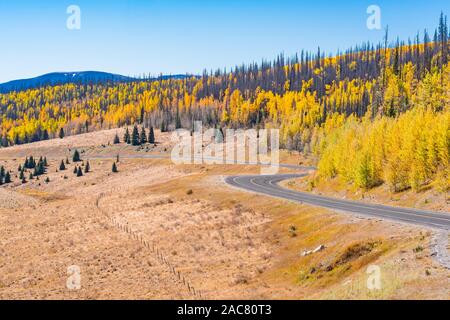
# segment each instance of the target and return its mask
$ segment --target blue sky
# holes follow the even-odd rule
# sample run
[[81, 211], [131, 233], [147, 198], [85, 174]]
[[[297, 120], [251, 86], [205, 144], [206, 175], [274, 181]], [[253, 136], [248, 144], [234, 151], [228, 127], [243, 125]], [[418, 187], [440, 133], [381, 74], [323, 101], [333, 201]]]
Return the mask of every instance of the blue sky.
[[[178, 0], [121, 0], [57, 0], [17, 0], [0, 2], [0, 82], [36, 76], [47, 72], [94, 70], [112, 72], [126, 75], [153, 74], [200, 73], [204, 69], [230, 68], [238, 64], [274, 58], [280, 52], [291, 55], [304, 49], [316, 51], [318, 46], [331, 53], [368, 40], [378, 42], [383, 38], [383, 31], [372, 31], [366, 28], [367, 6], [377, 4], [382, 9], [382, 24], [390, 27], [392, 41], [397, 36], [405, 40], [424, 28], [435, 29], [441, 10], [450, 15], [450, 0], [389, 1], [373, 0], [322, 1], [262, 0]], [[66, 29], [67, 7], [74, 4], [81, 8], [81, 30], [70, 30]]]

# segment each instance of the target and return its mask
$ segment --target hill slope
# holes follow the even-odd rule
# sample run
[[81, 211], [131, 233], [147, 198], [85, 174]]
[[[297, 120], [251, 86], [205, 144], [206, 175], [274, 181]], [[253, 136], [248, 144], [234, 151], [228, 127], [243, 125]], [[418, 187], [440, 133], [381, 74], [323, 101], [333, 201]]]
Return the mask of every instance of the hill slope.
[[123, 82], [136, 80], [134, 78], [110, 73], [94, 71], [86, 71], [84, 72], [56, 72], [43, 75], [33, 78], [16, 80], [0, 84], [0, 93], [5, 93], [13, 91], [19, 91], [38, 87], [47, 85], [51, 85], [71, 83], [86, 83], [93, 82], [97, 83], [102, 82]]

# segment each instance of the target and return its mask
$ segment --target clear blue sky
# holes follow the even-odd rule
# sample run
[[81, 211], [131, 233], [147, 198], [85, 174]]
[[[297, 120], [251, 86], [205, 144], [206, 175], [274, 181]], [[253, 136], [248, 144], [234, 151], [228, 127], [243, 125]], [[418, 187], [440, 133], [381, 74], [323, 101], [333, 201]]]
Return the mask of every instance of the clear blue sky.
[[[382, 24], [390, 26], [392, 41], [397, 35], [406, 40], [425, 28], [435, 29], [441, 11], [450, 15], [450, 0], [444, 0], [375, 1], [355, 0], [338, 1], [247, 0], [116, 0], [25, 0], [5, 1], [1, 0], [0, 5], [0, 82], [36, 76], [47, 72], [94, 70], [118, 73], [126, 75], [153, 74], [199, 73], [204, 69], [229, 68], [241, 63], [259, 61], [263, 58], [273, 59], [280, 52], [290, 55], [303, 49], [315, 51], [319, 45], [330, 53], [369, 40], [377, 43], [383, 36], [383, 31], [371, 31], [366, 28], [366, 10], [369, 5], [376, 4], [382, 8]], [[81, 30], [74, 31], [66, 29], [67, 7], [76, 3], [81, 9]]]

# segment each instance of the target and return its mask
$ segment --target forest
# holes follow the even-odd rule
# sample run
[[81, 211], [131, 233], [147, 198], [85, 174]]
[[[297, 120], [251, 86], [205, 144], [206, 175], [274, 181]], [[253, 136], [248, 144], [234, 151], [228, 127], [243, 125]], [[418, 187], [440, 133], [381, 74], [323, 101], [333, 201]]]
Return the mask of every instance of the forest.
[[437, 29], [431, 34], [426, 30], [416, 35], [414, 39], [390, 41], [388, 28], [383, 41], [377, 44], [365, 43], [333, 55], [328, 55], [319, 48], [313, 53], [304, 51], [288, 58], [282, 53], [275, 60], [238, 66], [230, 70], [204, 71], [201, 76], [176, 79], [143, 80], [125, 83], [100, 83], [55, 85], [0, 95], [0, 130], [2, 147], [32, 142], [103, 129], [141, 124], [148, 128], [159, 127], [163, 132], [179, 128], [191, 128], [193, 121], [202, 120], [205, 126], [226, 128], [281, 128], [281, 145], [288, 149], [317, 155], [319, 176], [325, 179], [338, 177], [360, 188], [368, 189], [386, 183], [394, 193], [411, 188], [417, 191], [430, 185], [443, 192], [449, 191], [450, 181], [450, 86], [449, 31], [446, 17], [441, 13]]

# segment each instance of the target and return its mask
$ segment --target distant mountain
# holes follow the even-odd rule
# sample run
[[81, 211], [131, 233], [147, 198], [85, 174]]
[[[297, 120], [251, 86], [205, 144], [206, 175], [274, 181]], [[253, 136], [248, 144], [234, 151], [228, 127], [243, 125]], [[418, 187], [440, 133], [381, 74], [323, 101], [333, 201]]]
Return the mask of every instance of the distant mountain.
[[[103, 72], [93, 71], [86, 71], [84, 72], [60, 72], [47, 74], [33, 78], [27, 79], [16, 80], [0, 84], [0, 93], [7, 93], [13, 91], [20, 91], [43, 86], [71, 83], [95, 83], [118, 82], [124, 82], [137, 81], [138, 79], [121, 75]], [[185, 75], [164, 75], [154, 78], [156, 79], [182, 79], [188, 76]]]

